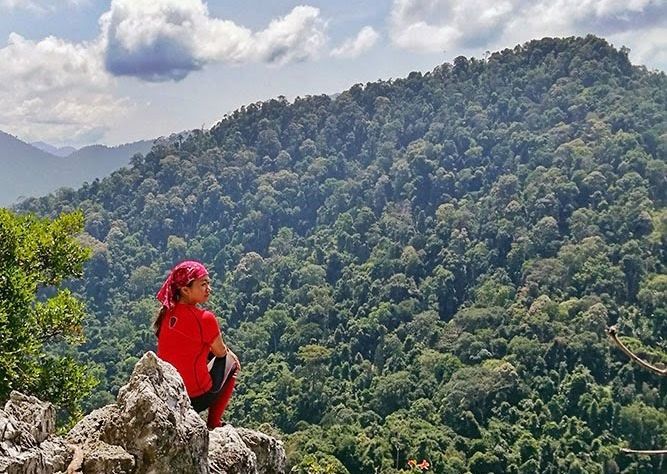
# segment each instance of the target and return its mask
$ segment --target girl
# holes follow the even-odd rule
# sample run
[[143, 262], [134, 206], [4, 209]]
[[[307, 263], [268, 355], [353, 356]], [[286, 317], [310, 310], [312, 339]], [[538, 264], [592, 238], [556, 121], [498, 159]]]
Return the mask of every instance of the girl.
[[211, 429], [221, 426], [221, 417], [230, 400], [240, 366], [237, 356], [224, 343], [215, 315], [197, 306], [208, 301], [211, 290], [207, 269], [201, 263], [194, 261], [184, 261], [174, 267], [157, 294], [157, 298], [163, 305], [154, 324], [154, 329], [158, 339], [157, 346], [158, 357], [174, 366], [182, 377], [189, 397], [195, 410], [200, 412], [208, 408], [207, 427]]

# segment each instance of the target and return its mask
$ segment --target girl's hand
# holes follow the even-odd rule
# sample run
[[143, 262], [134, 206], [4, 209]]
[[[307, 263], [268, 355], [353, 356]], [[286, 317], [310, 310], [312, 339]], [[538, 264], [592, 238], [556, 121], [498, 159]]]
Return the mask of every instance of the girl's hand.
[[237, 371], [241, 369], [241, 365], [239, 360], [235, 353], [231, 351], [232, 350], [228, 348], [228, 352], [227, 353], [232, 359], [235, 363], [237, 367]]

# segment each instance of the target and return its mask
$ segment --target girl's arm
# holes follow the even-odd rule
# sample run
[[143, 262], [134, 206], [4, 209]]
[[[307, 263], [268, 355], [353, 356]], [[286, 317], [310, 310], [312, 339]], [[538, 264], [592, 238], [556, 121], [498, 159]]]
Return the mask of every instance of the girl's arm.
[[216, 338], [211, 345], [211, 352], [217, 357], [223, 357], [227, 355], [228, 349], [223, 340], [221, 334]]
[[229, 355], [236, 363], [238, 369], [240, 369], [240, 363], [238, 357], [227, 347], [222, 338], [221, 333], [214, 341], [211, 345], [211, 352], [217, 357], [223, 357]]

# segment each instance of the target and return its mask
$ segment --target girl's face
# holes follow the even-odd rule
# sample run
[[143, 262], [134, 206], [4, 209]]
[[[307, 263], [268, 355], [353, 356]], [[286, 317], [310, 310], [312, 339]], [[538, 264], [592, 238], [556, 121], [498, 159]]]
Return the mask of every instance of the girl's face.
[[211, 291], [210, 280], [208, 276], [194, 280], [190, 286], [183, 287], [180, 291], [181, 295], [181, 302], [187, 304], [196, 304], [205, 303], [209, 298]]

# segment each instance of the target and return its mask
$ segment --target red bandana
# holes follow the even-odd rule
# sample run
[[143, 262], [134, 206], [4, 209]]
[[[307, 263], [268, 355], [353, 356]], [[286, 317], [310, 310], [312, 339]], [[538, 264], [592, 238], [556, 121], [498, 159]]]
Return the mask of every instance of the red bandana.
[[204, 265], [196, 261], [183, 261], [174, 267], [156, 295], [158, 300], [167, 308], [171, 308], [175, 305], [174, 296], [176, 290], [186, 286], [195, 280], [207, 276], [208, 272]]

